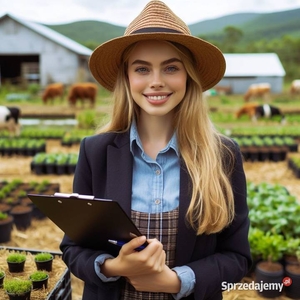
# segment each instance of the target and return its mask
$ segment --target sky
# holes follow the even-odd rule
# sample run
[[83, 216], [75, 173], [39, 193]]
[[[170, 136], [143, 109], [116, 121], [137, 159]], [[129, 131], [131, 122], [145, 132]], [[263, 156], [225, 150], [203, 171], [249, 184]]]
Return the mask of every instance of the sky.
[[[0, 17], [7, 12], [17, 17], [28, 20], [45, 24], [62, 24], [84, 20], [96, 20], [126, 27], [140, 12], [148, 2], [148, 0], [52, 0], [48, 1], [44, 0], [0, 0]], [[198, 22], [236, 13], [249, 12], [266, 13], [300, 8], [300, 0], [205, 0], [165, 0], [164, 2], [186, 23], [190, 25]]]

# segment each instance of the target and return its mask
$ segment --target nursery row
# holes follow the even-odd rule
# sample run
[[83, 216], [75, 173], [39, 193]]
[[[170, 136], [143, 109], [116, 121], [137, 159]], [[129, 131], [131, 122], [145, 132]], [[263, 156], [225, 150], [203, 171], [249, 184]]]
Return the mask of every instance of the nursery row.
[[0, 138], [0, 154], [3, 156], [19, 155], [24, 156], [33, 156], [38, 153], [41, 152], [45, 152], [46, 150], [46, 141], [43, 139], [18, 138], [17, 138]]
[[37, 153], [33, 158], [31, 165], [31, 171], [38, 175], [47, 174], [58, 174], [56, 175], [72, 174], [75, 172], [75, 168], [78, 160], [78, 153]]
[[[290, 195], [286, 188], [282, 186], [264, 183], [257, 185], [248, 182], [248, 193], [247, 197], [251, 227], [249, 233], [249, 240], [252, 257], [255, 262], [249, 276], [254, 275], [256, 282], [262, 281], [277, 284], [282, 284], [284, 278], [288, 278], [293, 283], [284, 287], [284, 294], [292, 299], [300, 299], [300, 220], [299, 216], [300, 212], [300, 204], [296, 197]], [[274, 298], [283, 294], [281, 290], [260, 290], [261, 296], [268, 298]]]
[[281, 137], [287, 136], [292, 137], [298, 139], [300, 139], [300, 129], [299, 125], [290, 125], [288, 126], [251, 126], [247, 127], [241, 126], [236, 126], [230, 130], [226, 129], [223, 130], [225, 133], [234, 136], [251, 136], [255, 135], [260, 136], [283, 136]]
[[273, 137], [267, 136], [265, 137], [253, 136], [251, 137], [234, 137], [234, 139], [239, 145], [245, 161], [249, 161], [253, 162], [258, 161], [270, 161], [277, 162], [282, 161], [286, 159], [287, 153], [292, 152], [298, 152], [298, 144], [293, 138], [289, 137]]
[[281, 146], [282, 147], [286, 147], [289, 152], [297, 152], [298, 150], [298, 143], [295, 139], [290, 137], [270, 136], [262, 136], [255, 135], [251, 136], [245, 136], [243, 137], [233, 136], [234, 140], [238, 143], [240, 147], [248, 147], [252, 146], [259, 147], [272, 147], [276, 146], [277, 147]]
[[[66, 142], [70, 142], [71, 141], [74, 143], [78, 143], [83, 137], [88, 136], [94, 134], [95, 131], [90, 129], [77, 129], [75, 128], [71, 130], [61, 128], [56, 126], [53, 126], [48, 128], [30, 127], [22, 128], [19, 139], [20, 138], [29, 139], [60, 139]], [[7, 132], [1, 132], [0, 134], [0, 138], [9, 138], [9, 136]], [[17, 139], [19, 138], [15, 138], [13, 139]]]

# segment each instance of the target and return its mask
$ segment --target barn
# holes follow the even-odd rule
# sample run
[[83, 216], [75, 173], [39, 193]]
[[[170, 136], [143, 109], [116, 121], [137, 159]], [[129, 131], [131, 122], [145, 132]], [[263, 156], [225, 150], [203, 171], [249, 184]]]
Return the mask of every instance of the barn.
[[219, 83], [216, 88], [229, 88], [233, 94], [244, 94], [250, 85], [254, 83], [270, 83], [272, 93], [281, 93], [283, 88], [283, 82], [285, 74], [285, 71], [277, 54], [275, 53], [247, 53], [245, 54], [224, 54], [226, 62], [226, 71], [224, 77]]
[[32, 82], [40, 83], [41, 87], [53, 82], [61, 82], [65, 84], [71, 84], [77, 81], [88, 81], [92, 79], [88, 68], [88, 59], [92, 52], [90, 49], [40, 24], [18, 18], [9, 14], [5, 14], [0, 19], [0, 73], [1, 83], [8, 82], [14, 84], [26, 84]]

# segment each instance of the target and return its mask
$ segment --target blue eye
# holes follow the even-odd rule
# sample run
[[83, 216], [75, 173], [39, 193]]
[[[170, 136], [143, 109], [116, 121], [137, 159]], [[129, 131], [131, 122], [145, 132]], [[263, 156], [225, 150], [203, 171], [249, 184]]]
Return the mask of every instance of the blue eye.
[[135, 69], [135, 72], [140, 73], [144, 73], [148, 72], [148, 69], [145, 67], [139, 67]]
[[170, 72], [171, 73], [176, 71], [180, 69], [176, 66], [168, 66], [167, 68], [166, 66], [166, 70], [165, 68], [166, 72]]

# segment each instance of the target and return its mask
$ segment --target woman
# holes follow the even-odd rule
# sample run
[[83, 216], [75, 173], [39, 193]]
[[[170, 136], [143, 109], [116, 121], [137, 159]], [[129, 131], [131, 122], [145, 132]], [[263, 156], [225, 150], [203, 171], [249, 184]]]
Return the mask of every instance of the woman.
[[[224, 57], [218, 48], [200, 39], [192, 37], [187, 26], [162, 1], [150, 1], [141, 13], [128, 27], [124, 36], [100, 45], [93, 53], [90, 60], [90, 69], [97, 81], [113, 93], [114, 107], [111, 122], [96, 135], [82, 140], [74, 181], [74, 192], [118, 201], [144, 235], [134, 238], [119, 249], [109, 252], [105, 249], [93, 250], [76, 245], [65, 235], [61, 245], [64, 260], [73, 274], [85, 282], [83, 300], [104, 299], [222, 299], [222, 282], [239, 282], [247, 272], [251, 261], [248, 240], [249, 221], [246, 200], [246, 186], [240, 151], [232, 141], [218, 133], [210, 121], [202, 92], [214, 86], [223, 76], [225, 69]], [[147, 241], [149, 245], [141, 251], [135, 251]]]

